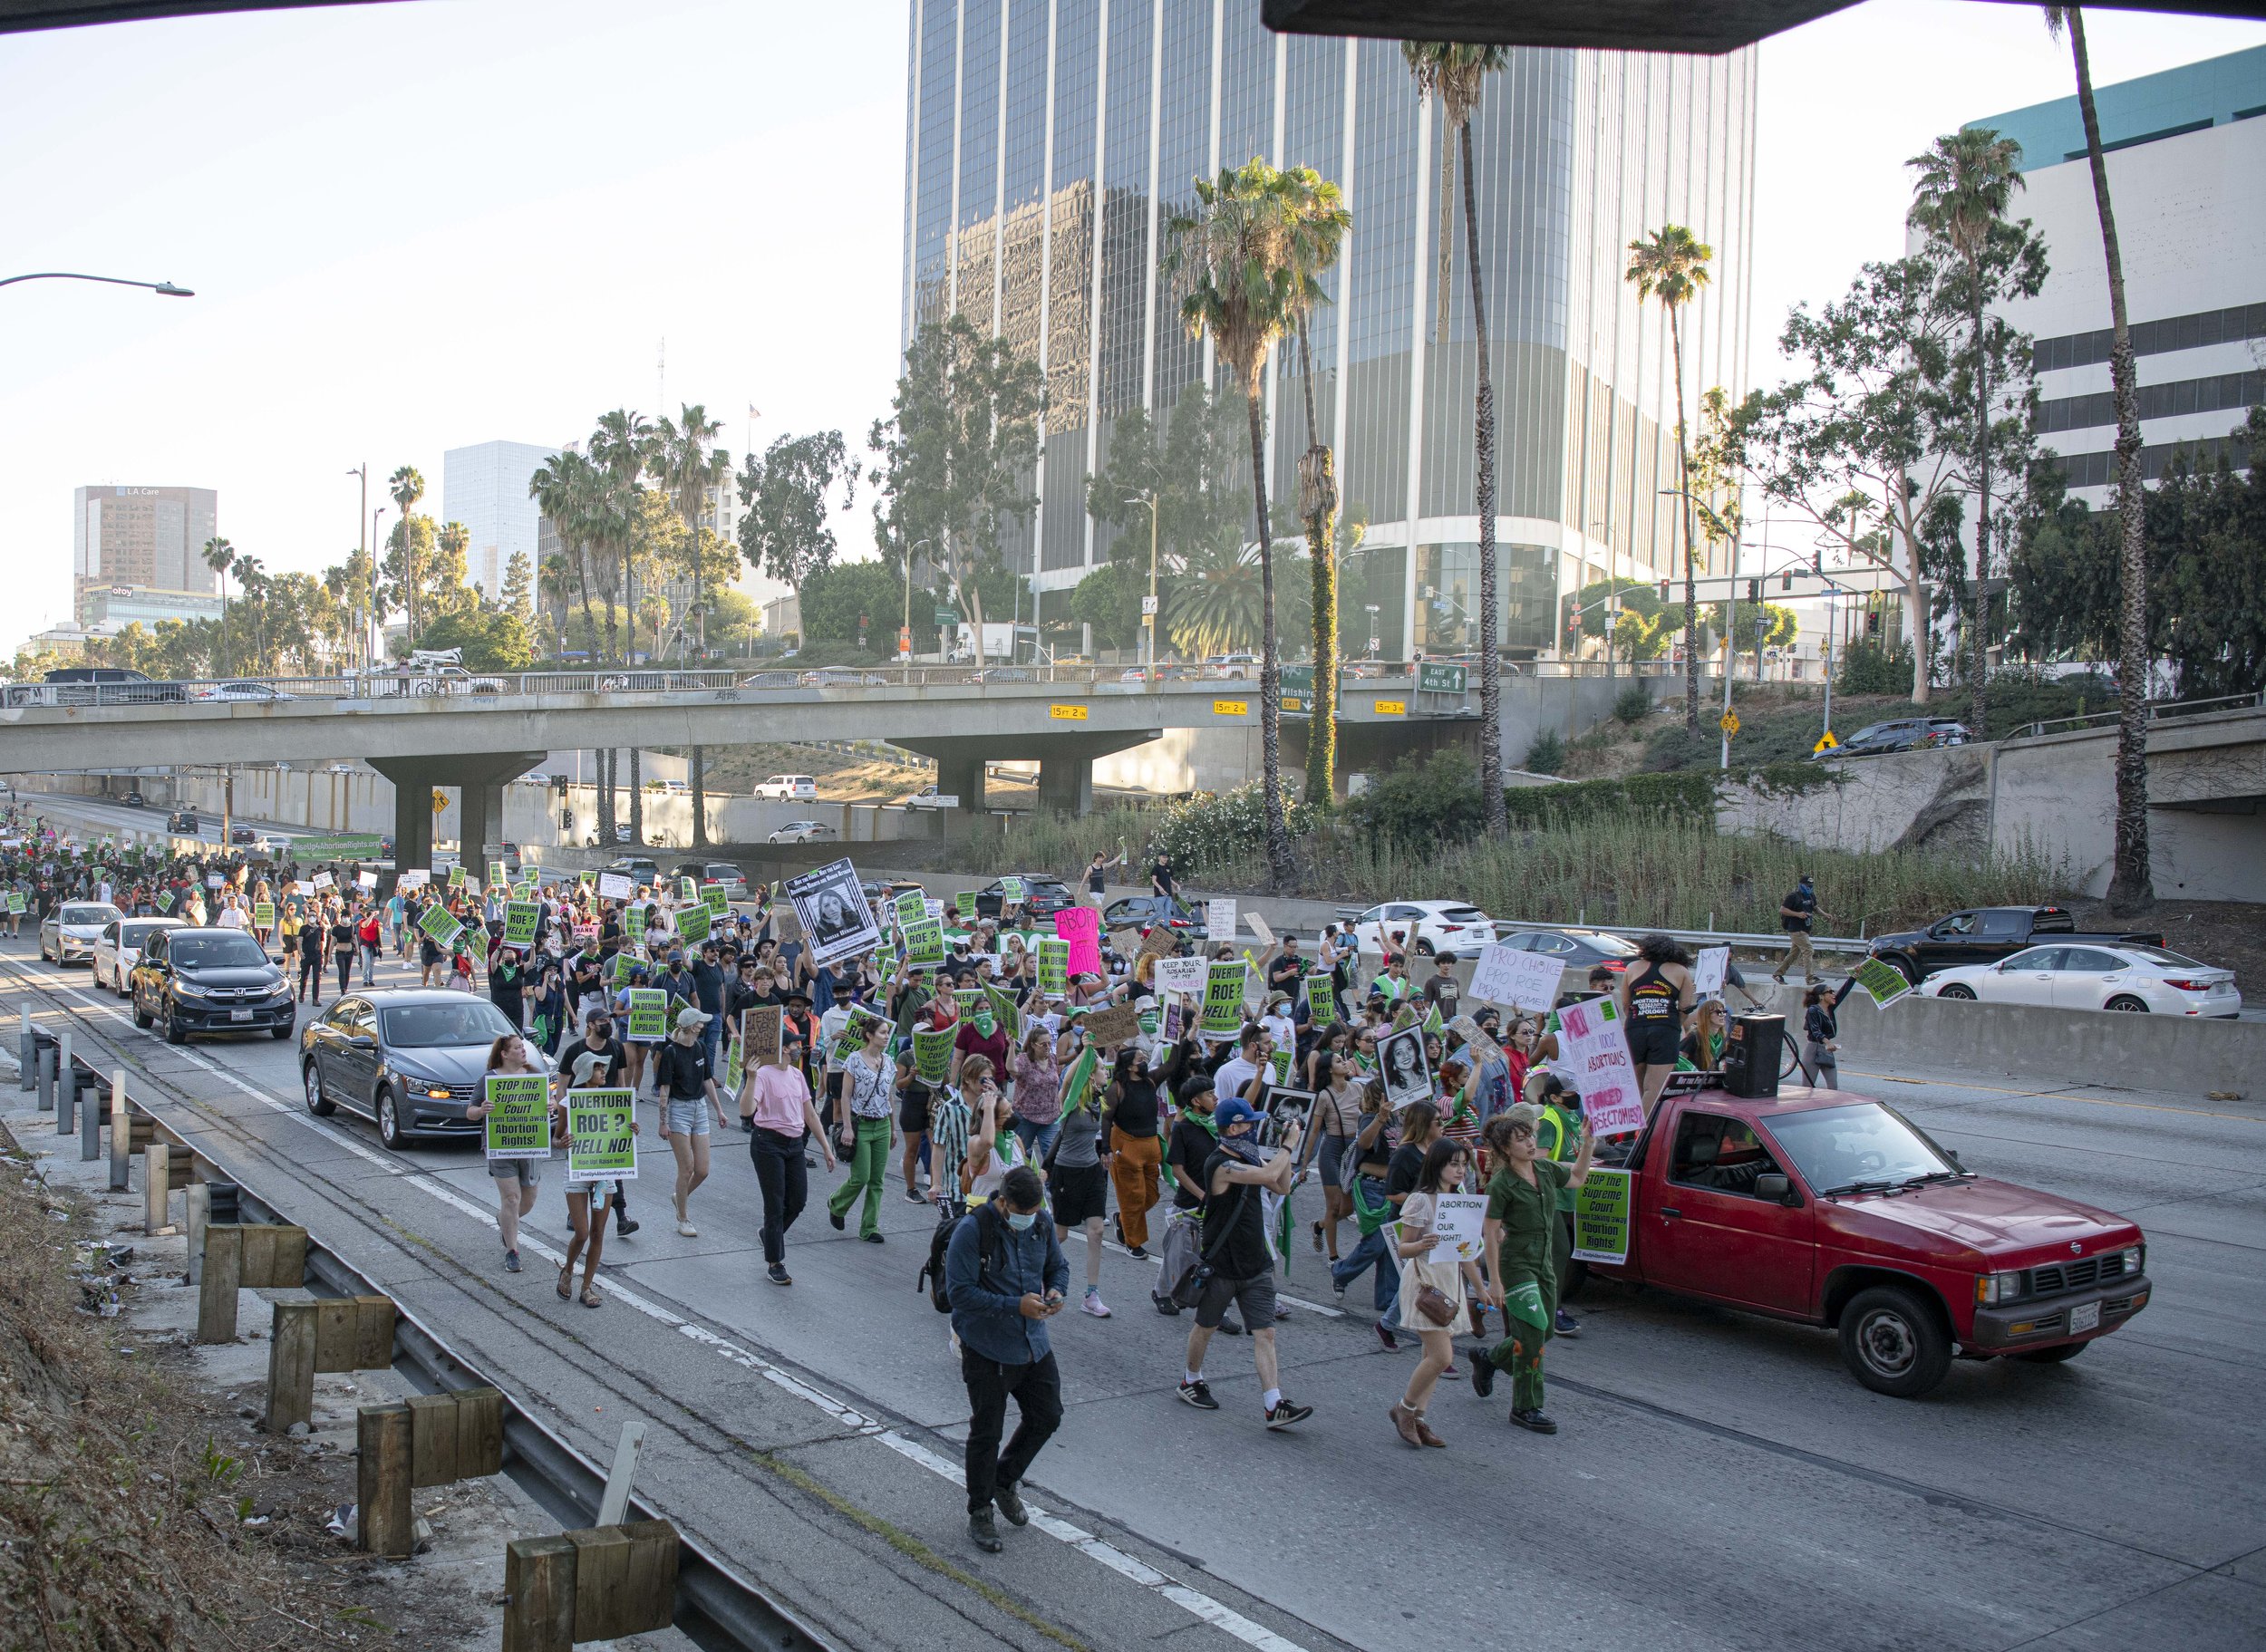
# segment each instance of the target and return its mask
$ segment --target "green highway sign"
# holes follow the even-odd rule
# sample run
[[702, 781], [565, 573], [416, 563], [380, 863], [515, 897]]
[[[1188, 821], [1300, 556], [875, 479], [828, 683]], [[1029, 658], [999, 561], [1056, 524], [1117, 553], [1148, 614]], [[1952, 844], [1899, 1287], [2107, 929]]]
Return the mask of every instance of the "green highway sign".
[[1463, 694], [1467, 690], [1468, 669], [1461, 665], [1424, 663], [1419, 666], [1418, 690], [1421, 692]]
[[1286, 665], [1279, 668], [1280, 691], [1283, 695], [1311, 698], [1313, 691], [1313, 666], [1310, 665]]

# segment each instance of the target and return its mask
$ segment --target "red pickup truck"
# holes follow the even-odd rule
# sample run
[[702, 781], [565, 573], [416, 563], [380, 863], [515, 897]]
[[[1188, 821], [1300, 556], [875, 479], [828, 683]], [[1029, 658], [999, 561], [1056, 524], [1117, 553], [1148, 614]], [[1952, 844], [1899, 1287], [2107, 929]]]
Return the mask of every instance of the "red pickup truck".
[[[1837, 1090], [1793, 1087], [1774, 1097], [1743, 1098], [1716, 1088], [1666, 1096], [1629, 1155], [1625, 1260], [1591, 1262], [1601, 1273], [1769, 1316], [1837, 1328], [1846, 1367], [1864, 1386], [1899, 1398], [1921, 1396], [1940, 1384], [1952, 1357], [2011, 1357], [2041, 1364], [2066, 1360], [2127, 1321], [2148, 1303], [2145, 1236], [2132, 1222], [2069, 1201], [1974, 1174], [1893, 1109], [1873, 1098]], [[1576, 1244], [1608, 1250], [1614, 1227], [1579, 1222]]]

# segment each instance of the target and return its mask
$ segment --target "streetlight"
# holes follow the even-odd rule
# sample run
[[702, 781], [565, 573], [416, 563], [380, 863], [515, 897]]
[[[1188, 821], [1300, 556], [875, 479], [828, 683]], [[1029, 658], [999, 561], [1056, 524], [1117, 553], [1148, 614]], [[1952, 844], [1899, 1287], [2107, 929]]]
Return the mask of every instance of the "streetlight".
[[0, 286], [37, 279], [70, 279], [132, 286], [149, 289], [160, 295], [174, 297], [190, 297], [196, 295], [193, 290], [181, 287], [169, 282], [152, 283], [70, 272], [38, 272], [0, 279]]
[[1380, 640], [1378, 629], [1380, 605], [1377, 604], [1364, 604], [1366, 611], [1370, 617], [1368, 652], [1370, 659], [1376, 660], [1380, 654]]
[[[368, 467], [364, 460], [360, 466], [349, 469], [345, 474], [358, 476], [361, 480], [361, 498], [358, 515], [358, 532], [362, 531], [361, 525], [363, 517], [368, 513], [367, 496]], [[373, 653], [370, 647], [370, 636], [366, 628], [361, 640], [365, 649], [364, 669], [374, 663]], [[365, 533], [361, 549], [367, 562], [369, 554], [369, 543]], [[372, 568], [373, 608], [376, 593], [376, 579], [373, 563]]]
[[382, 587], [379, 576], [378, 547], [381, 543], [378, 531], [378, 523], [387, 507], [382, 506], [371, 511], [370, 549], [372, 561], [373, 619], [372, 667], [375, 668], [383, 653], [384, 631]]
[[1147, 662], [1153, 680], [1157, 662], [1157, 570], [1158, 500], [1151, 488], [1139, 497], [1124, 498], [1123, 503], [1129, 506], [1145, 505], [1149, 510], [1152, 521], [1149, 568], [1149, 590], [1144, 611], [1144, 623], [1147, 644]]
[[925, 546], [933, 547], [933, 539], [925, 538], [906, 547], [905, 557], [905, 604], [899, 650], [904, 668], [909, 672], [911, 655], [910, 606], [912, 584], [913, 553]]

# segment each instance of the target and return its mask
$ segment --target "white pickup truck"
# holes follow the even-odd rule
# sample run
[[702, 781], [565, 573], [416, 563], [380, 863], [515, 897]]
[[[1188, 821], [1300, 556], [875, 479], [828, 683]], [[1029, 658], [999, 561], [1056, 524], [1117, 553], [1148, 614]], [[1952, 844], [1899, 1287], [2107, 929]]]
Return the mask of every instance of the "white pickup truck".
[[961, 803], [957, 794], [942, 794], [934, 784], [931, 784], [904, 798], [904, 807], [909, 809], [941, 810], [957, 808]]

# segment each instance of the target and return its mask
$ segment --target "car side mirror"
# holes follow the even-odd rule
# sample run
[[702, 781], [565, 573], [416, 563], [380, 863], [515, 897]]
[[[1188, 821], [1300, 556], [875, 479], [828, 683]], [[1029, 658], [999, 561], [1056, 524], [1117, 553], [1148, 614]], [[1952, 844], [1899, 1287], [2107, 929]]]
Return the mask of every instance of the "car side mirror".
[[368, 1034], [353, 1034], [345, 1040], [348, 1047], [359, 1050], [372, 1050], [377, 1048], [377, 1040]]
[[1756, 1182], [1756, 1192], [1758, 1196], [1767, 1201], [1790, 1205], [1798, 1203], [1798, 1196], [1793, 1193], [1788, 1177], [1784, 1173], [1767, 1173], [1758, 1175]]

